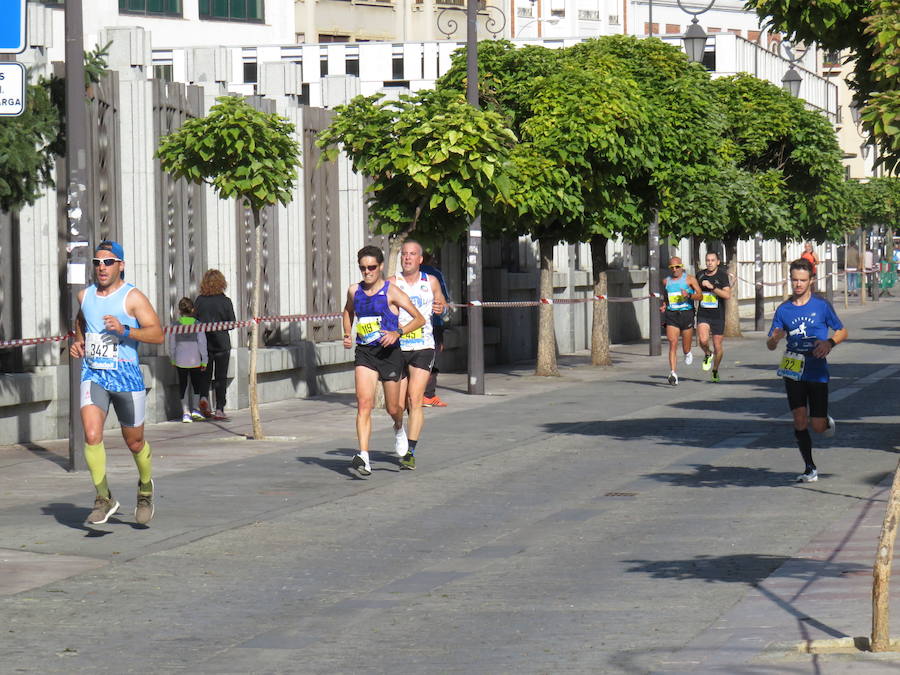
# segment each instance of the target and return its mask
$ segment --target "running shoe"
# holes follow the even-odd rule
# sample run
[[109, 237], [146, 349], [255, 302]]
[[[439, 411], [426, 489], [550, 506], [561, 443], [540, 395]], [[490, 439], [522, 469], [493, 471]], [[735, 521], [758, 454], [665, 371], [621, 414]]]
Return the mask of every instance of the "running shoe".
[[206, 417], [201, 411], [195, 410], [191, 412], [191, 417], [193, 421], [203, 421], [207, 418]]
[[400, 465], [401, 469], [415, 470], [416, 464], [415, 455], [412, 453], [408, 453], [405, 457], [400, 459]]
[[190, 413], [184, 413], [182, 417], [182, 423], [192, 423], [193, 419]]
[[668, 377], [668, 383], [673, 386], [676, 386], [678, 383], [678, 377], [676, 373], [672, 371]]
[[408, 439], [402, 423], [400, 428], [394, 430], [395, 434], [395, 452], [397, 456], [402, 458], [408, 454]]
[[94, 507], [92, 511], [89, 515], [86, 521], [88, 524], [97, 525], [106, 523], [111, 516], [116, 513], [119, 507], [119, 502], [115, 500], [111, 495], [107, 498], [99, 495], [95, 498]]
[[213, 413], [209, 403], [208, 399], [202, 397], [199, 402], [199, 409], [202, 414], [205, 418], [209, 418], [213, 417]]
[[817, 469], [811, 469], [805, 473], [801, 474], [797, 477], [796, 481], [805, 483], [814, 482], [818, 481]]
[[436, 394], [434, 397], [424, 397], [423, 402], [423, 407], [447, 407], [447, 404], [440, 399]]
[[372, 473], [370, 464], [367, 460], [363, 458], [361, 454], [356, 454], [353, 458], [351, 464], [352, 468], [356, 470], [362, 476], [368, 476]]
[[224, 411], [218, 409], [213, 415], [212, 419], [216, 421], [230, 421], [230, 418], [225, 415]]
[[691, 365], [693, 361], [693, 356], [692, 352], [689, 352], [684, 355], [684, 361], [686, 365]]
[[835, 436], [835, 420], [829, 414], [827, 417], [828, 424], [828, 428], [820, 435], [824, 438], [829, 438]]
[[709, 371], [712, 366], [713, 355], [711, 353], [704, 356], [702, 364], [702, 371]]
[[153, 494], [155, 487], [153, 480], [151, 478], [151, 491], [149, 494], [140, 492], [140, 482], [138, 485], [138, 489], [135, 515], [135, 519], [138, 524], [145, 525], [152, 519], [155, 512]]
[[711, 381], [715, 383], [720, 382], [720, 377], [717, 370], [713, 370], [712, 372]]

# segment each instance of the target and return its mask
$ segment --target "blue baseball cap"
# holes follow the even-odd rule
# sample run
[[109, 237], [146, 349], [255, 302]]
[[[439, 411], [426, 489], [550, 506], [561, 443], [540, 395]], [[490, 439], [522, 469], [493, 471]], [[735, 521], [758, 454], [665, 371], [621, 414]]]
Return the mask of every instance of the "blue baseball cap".
[[121, 244], [117, 242], [109, 240], [104, 240], [98, 244], [95, 250], [95, 253], [101, 250], [110, 251], [118, 259], [124, 261], [125, 257], [124, 254], [124, 250]]

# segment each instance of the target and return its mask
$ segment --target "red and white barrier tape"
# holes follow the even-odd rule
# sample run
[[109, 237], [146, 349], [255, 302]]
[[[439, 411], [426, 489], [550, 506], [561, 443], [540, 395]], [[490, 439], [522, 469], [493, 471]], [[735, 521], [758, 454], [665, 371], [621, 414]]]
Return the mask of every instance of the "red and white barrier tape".
[[15, 347], [35, 345], [53, 342], [57, 342], [65, 340], [75, 335], [74, 331], [62, 335], [48, 337], [28, 338], [6, 340], [0, 341], [0, 348], [7, 347]]
[[[776, 281], [772, 282], [759, 282], [759, 283], [737, 276], [738, 280], [755, 287], [758, 286], [784, 286], [790, 284], [789, 280]], [[830, 276], [838, 277], [846, 275], [846, 272], [834, 272], [834, 273], [817, 276], [815, 280], [820, 281], [826, 279]]]

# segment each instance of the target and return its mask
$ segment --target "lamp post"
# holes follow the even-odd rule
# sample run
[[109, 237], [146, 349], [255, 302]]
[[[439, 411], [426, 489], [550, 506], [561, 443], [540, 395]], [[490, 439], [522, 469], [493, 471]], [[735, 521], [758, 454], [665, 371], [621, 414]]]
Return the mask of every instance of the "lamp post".
[[[64, 30], [65, 44], [66, 137], [67, 207], [67, 275], [70, 327], [74, 327], [79, 310], [78, 293], [86, 286], [92, 234], [91, 214], [87, 212], [88, 206], [87, 134], [88, 122], [85, 99], [82, 0], [68, 0], [65, 4]], [[81, 360], [69, 358], [69, 471], [86, 469], [81, 446], [83, 431], [80, 413], [80, 394]]]
[[799, 62], [805, 54], [805, 51], [796, 56], [794, 47], [790, 41], [786, 40], [781, 40], [778, 45], [779, 56], [788, 61], [788, 69], [782, 79], [782, 87], [794, 97], [799, 97], [802, 83], [802, 78], [799, 72], [798, 73], [794, 65]]
[[677, 0], [678, 7], [686, 13], [692, 16], [691, 24], [684, 34], [682, 39], [687, 56], [689, 61], [695, 63], [702, 63], [706, 45], [707, 35], [701, 26], [699, 25], [698, 16], [708, 11], [713, 7], [715, 0], [711, 0], [707, 6], [699, 10], [689, 9], [682, 4], [682, 0]]
[[[468, 317], [468, 394], [483, 395], [485, 391], [484, 382], [484, 350], [483, 311], [480, 306], [470, 306]], [[482, 247], [481, 214], [479, 210], [469, 227], [467, 238], [467, 291], [469, 300], [482, 300]], [[466, 53], [467, 73], [466, 95], [468, 103], [477, 109], [479, 105], [477, 40], [477, 0], [468, 0], [467, 9], [467, 49]]]
[[[551, 25], [556, 25], [559, 23], [559, 19], [555, 17], [551, 18], [543, 18], [539, 17], [530, 20], [523, 24], [517, 31], [513, 39], [519, 38], [527, 27], [535, 23], [539, 25], [543, 23]], [[541, 37], [539, 34], [537, 37]]]

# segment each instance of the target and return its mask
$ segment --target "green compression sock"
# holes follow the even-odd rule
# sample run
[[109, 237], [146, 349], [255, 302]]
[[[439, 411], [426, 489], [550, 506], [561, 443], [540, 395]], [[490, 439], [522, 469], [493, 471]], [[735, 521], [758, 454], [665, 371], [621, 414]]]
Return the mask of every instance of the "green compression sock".
[[150, 445], [145, 441], [143, 448], [137, 453], [133, 453], [134, 460], [139, 472], [140, 487], [139, 491], [150, 493], [152, 490], [150, 482], [152, 477], [152, 462]]
[[110, 498], [110, 492], [107, 481], [106, 472], [106, 455], [104, 443], [100, 442], [99, 444], [93, 445], [85, 443], [84, 448], [84, 455], [86, 462], [91, 474], [92, 481], [96, 489], [97, 494], [105, 498]]

